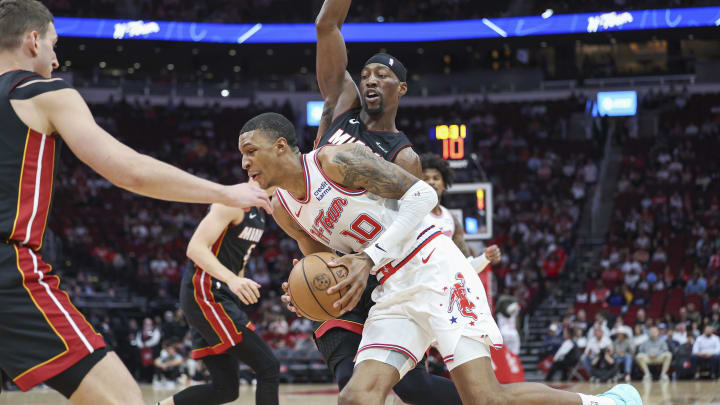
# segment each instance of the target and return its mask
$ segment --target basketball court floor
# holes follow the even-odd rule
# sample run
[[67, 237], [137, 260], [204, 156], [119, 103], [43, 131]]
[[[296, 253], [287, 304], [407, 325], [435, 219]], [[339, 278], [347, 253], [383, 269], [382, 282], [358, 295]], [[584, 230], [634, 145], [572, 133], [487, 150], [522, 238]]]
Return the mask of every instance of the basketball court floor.
[[[720, 405], [720, 382], [703, 381], [661, 382], [646, 383], [637, 382], [633, 384], [640, 392], [646, 405]], [[289, 405], [329, 405], [337, 403], [337, 389], [332, 385], [327, 384], [309, 385], [295, 385], [281, 385], [280, 404]], [[0, 395], [0, 405], [63, 405], [71, 403], [58, 394], [48, 388], [37, 388], [27, 393], [13, 392], [5, 392]], [[612, 385], [600, 384], [587, 384], [583, 383], [555, 386], [559, 388], [579, 392], [594, 394], [606, 391]], [[148, 385], [141, 387], [148, 403], [153, 403], [166, 397], [174, 392], [161, 389], [155, 389]], [[254, 392], [251, 386], [245, 385], [241, 387], [240, 398], [232, 405], [254, 405]], [[386, 405], [394, 404], [395, 397], [391, 396], [386, 400]]]

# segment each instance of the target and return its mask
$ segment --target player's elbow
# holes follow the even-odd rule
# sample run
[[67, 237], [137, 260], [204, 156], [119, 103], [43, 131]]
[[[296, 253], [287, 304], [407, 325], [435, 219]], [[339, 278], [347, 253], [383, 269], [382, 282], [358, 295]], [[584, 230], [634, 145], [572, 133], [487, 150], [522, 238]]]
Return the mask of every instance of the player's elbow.
[[316, 17], [315, 23], [316, 31], [318, 35], [325, 34], [331, 32], [336, 29], [338, 29], [338, 25], [336, 21], [329, 19], [325, 13], [321, 13]]

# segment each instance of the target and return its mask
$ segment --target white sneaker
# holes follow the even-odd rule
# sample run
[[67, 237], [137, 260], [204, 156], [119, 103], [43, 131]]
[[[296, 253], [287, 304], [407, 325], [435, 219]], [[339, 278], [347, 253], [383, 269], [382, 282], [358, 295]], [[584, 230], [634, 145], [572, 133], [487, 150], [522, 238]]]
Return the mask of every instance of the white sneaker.
[[651, 382], [652, 380], [652, 376], [649, 374], [645, 374], [643, 378], [643, 382]]
[[669, 376], [665, 373], [663, 373], [660, 378], [661, 381], [668, 381], [670, 380]]

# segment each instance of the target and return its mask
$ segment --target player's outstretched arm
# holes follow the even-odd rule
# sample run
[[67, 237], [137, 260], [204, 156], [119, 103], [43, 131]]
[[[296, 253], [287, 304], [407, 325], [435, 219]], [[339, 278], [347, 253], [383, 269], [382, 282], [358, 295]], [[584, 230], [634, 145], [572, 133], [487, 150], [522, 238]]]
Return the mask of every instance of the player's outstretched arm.
[[347, 71], [348, 62], [346, 46], [340, 30], [349, 10], [351, 0], [325, 0], [321, 10], [316, 19], [317, 46], [316, 69], [318, 84], [325, 103], [320, 125], [318, 129], [318, 139], [322, 136], [336, 117], [348, 109], [358, 107], [360, 103], [360, 97], [358, 89], [351, 76]]
[[213, 277], [227, 284], [231, 291], [237, 295], [245, 305], [256, 304], [260, 295], [259, 289], [261, 285], [252, 280], [237, 275], [220, 262], [216, 255], [212, 250], [212, 247], [232, 222], [239, 223], [244, 219], [244, 213], [241, 209], [224, 206], [220, 204], [213, 204], [208, 213], [199, 224], [190, 241], [186, 252], [187, 256], [198, 266], [207, 272]]
[[271, 208], [268, 197], [264, 191], [255, 185], [243, 184], [232, 186], [224, 186], [199, 178], [172, 166], [140, 153], [121, 143], [96, 124], [88, 107], [78, 92], [71, 88], [42, 94], [33, 98], [35, 105], [49, 120], [49, 127], [55, 132], [59, 133], [77, 157], [101, 175], [117, 186], [142, 195], [164, 200], [194, 203], [221, 203], [225, 205], [245, 208], [253, 206], [261, 207], [271, 213]]

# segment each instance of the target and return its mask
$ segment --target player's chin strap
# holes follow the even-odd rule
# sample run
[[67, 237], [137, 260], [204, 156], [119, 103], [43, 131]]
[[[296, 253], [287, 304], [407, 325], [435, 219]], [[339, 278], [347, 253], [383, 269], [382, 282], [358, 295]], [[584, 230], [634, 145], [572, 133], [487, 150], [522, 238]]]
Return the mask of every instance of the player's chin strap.
[[419, 180], [407, 190], [398, 203], [398, 213], [395, 219], [385, 232], [373, 243], [363, 251], [372, 259], [375, 269], [399, 257], [404, 252], [398, 252], [398, 247], [403, 245], [397, 241], [406, 240], [409, 232], [416, 230], [423, 219], [437, 205], [438, 199], [436, 191], [424, 181]]
[[477, 257], [473, 257], [471, 256], [467, 257], [468, 260], [476, 272], [479, 273], [483, 272], [485, 269], [490, 263], [485, 254], [484, 252], [481, 256]]

